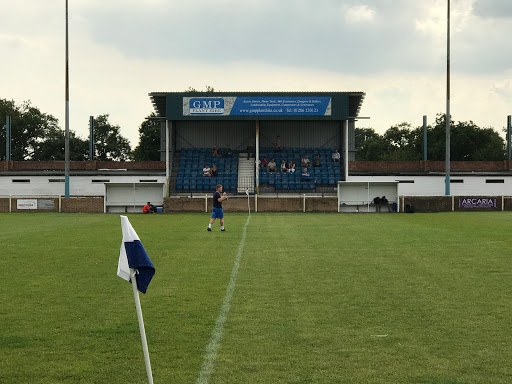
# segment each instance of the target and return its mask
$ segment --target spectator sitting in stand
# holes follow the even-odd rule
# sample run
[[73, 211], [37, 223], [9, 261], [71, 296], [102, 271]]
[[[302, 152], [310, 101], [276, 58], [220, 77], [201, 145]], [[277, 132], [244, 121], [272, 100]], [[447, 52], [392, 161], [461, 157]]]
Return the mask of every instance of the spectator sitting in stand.
[[217, 146], [214, 146], [212, 149], [211, 154], [212, 158], [213, 156], [220, 157], [221, 157], [221, 154], [220, 154], [218, 149]]
[[260, 167], [263, 168], [267, 168], [268, 164], [268, 160], [265, 156], [264, 158], [260, 160]]
[[280, 171], [283, 172], [288, 172], [288, 170], [286, 162], [284, 159], [282, 159], [280, 167]]
[[301, 164], [301, 166], [307, 168], [311, 166], [311, 162], [308, 157], [308, 155], [305, 155], [303, 159], [302, 157]]
[[274, 151], [275, 152], [281, 152], [280, 141], [280, 136], [278, 135], [276, 139], [276, 145]]
[[317, 167], [321, 166], [321, 161], [320, 156], [318, 153], [314, 159], [313, 164], [316, 168]]
[[210, 177], [211, 175], [211, 170], [209, 166], [208, 165], [205, 165], [204, 169], [203, 167], [203, 177]]
[[341, 155], [340, 154], [336, 148], [332, 154], [332, 158], [333, 162], [340, 162]]
[[218, 175], [216, 165], [212, 165], [212, 167], [210, 171], [210, 176], [212, 176], [216, 177]]
[[232, 155], [232, 150], [229, 145], [226, 145], [224, 149], [223, 150], [223, 156], [226, 157], [231, 157]]
[[291, 160], [288, 166], [288, 172], [294, 173], [296, 169], [296, 166], [293, 160]]
[[268, 163], [267, 167], [267, 171], [270, 172], [277, 172], [276, 164], [274, 159], [272, 158], [270, 162]]
[[301, 180], [304, 181], [308, 181], [312, 180], [310, 178], [310, 174], [307, 168], [304, 168], [302, 173]]
[[149, 202], [147, 202], [147, 203], [143, 208], [143, 214], [154, 213], [156, 213], [156, 207]]

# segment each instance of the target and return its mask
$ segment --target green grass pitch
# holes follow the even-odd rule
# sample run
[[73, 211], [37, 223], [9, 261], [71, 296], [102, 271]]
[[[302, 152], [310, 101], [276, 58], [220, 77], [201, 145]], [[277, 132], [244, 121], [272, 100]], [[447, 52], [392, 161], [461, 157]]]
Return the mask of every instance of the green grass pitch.
[[[351, 383], [390, 383], [483, 384], [512, 382], [512, 213], [384, 214], [291, 214], [261, 213], [251, 214], [232, 296], [209, 383]], [[1, 271], [0, 322], [0, 383], [18, 383], [145, 383], [146, 374], [131, 285], [115, 275], [122, 235], [118, 214], [0, 214], [0, 263]], [[221, 233], [218, 222], [207, 232], [209, 214], [128, 215], [157, 270], [154, 278], [141, 301], [155, 383], [195, 383], [228, 287], [248, 214], [225, 214], [227, 233]]]

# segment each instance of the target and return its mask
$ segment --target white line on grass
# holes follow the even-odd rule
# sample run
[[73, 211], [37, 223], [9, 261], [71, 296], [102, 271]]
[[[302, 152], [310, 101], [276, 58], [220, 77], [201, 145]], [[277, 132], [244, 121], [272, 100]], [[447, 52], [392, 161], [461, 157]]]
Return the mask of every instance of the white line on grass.
[[227, 291], [222, 304], [212, 335], [206, 348], [206, 352], [201, 369], [200, 373], [196, 382], [198, 384], [207, 384], [211, 376], [216, 358], [218, 349], [220, 345], [222, 337], [223, 329], [225, 323], [230, 309], [230, 302], [235, 288], [237, 275], [240, 263], [241, 256], [243, 252], [247, 230], [251, 215], [249, 215], [243, 229], [241, 240], [233, 267]]

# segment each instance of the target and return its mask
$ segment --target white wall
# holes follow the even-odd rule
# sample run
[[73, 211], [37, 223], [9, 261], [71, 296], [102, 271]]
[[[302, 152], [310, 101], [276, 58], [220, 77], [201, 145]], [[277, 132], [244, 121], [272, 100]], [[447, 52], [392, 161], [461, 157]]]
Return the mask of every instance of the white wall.
[[[10, 195], [17, 196], [42, 196], [47, 195], [56, 196], [65, 194], [65, 190], [64, 176], [0, 176], [0, 196], [6, 196]], [[70, 177], [70, 196], [104, 196], [105, 191], [104, 182], [107, 181], [115, 183], [133, 183], [144, 182], [150, 180], [156, 180], [156, 182], [165, 184], [165, 176], [127, 176], [99, 175], [101, 176], [74, 176]], [[13, 182], [13, 180], [30, 180], [30, 182]], [[62, 180], [62, 182], [51, 182], [48, 180]]]
[[[462, 196], [512, 196], [512, 176], [452, 176], [451, 179], [450, 191], [451, 195]], [[399, 195], [418, 196], [440, 196], [445, 195], [445, 176], [349, 176], [349, 181], [414, 181], [414, 183], [399, 183]], [[486, 180], [504, 180], [504, 183], [487, 183]], [[453, 183], [453, 180], [462, 180], [464, 183]]]
[[[17, 196], [40, 196], [49, 195], [53, 196], [64, 195], [64, 182], [49, 182], [50, 178], [64, 180], [64, 176], [52, 176], [0, 176], [0, 196], [12, 195]], [[451, 180], [463, 180], [463, 183], [451, 183], [451, 194], [459, 196], [512, 196], [512, 176], [452, 176]], [[399, 195], [440, 196], [445, 195], [444, 176], [349, 176], [348, 181], [414, 181], [414, 183], [399, 183]], [[155, 180], [160, 183], [165, 183], [165, 176], [117, 176], [103, 175], [99, 176], [71, 176], [70, 181], [70, 196], [104, 196], [104, 182], [93, 182], [93, 180], [109, 180], [109, 182], [124, 183], [143, 182], [149, 180]], [[486, 183], [486, 180], [501, 179], [505, 182], [498, 184], [492, 183]], [[11, 181], [21, 179], [30, 180], [30, 183], [20, 183]]]

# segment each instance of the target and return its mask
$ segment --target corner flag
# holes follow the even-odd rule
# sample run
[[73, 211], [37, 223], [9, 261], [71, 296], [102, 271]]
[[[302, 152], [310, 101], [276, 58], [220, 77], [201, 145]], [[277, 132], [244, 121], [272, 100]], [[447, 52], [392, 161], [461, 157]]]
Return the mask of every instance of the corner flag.
[[130, 268], [138, 270], [136, 279], [137, 287], [140, 292], [145, 293], [152, 278], [155, 273], [155, 269], [137, 234], [126, 216], [121, 216], [121, 224], [123, 237], [120, 249], [120, 253], [118, 265], [117, 275], [127, 281], [131, 281]]
[[121, 222], [123, 238], [120, 250], [117, 275], [125, 280], [130, 281], [132, 285], [140, 332], [148, 380], [148, 384], [153, 384], [153, 380], [151, 366], [142, 313], [138, 291], [145, 293], [150, 282], [155, 272], [155, 269], [149, 257], [127, 217], [121, 215]]

